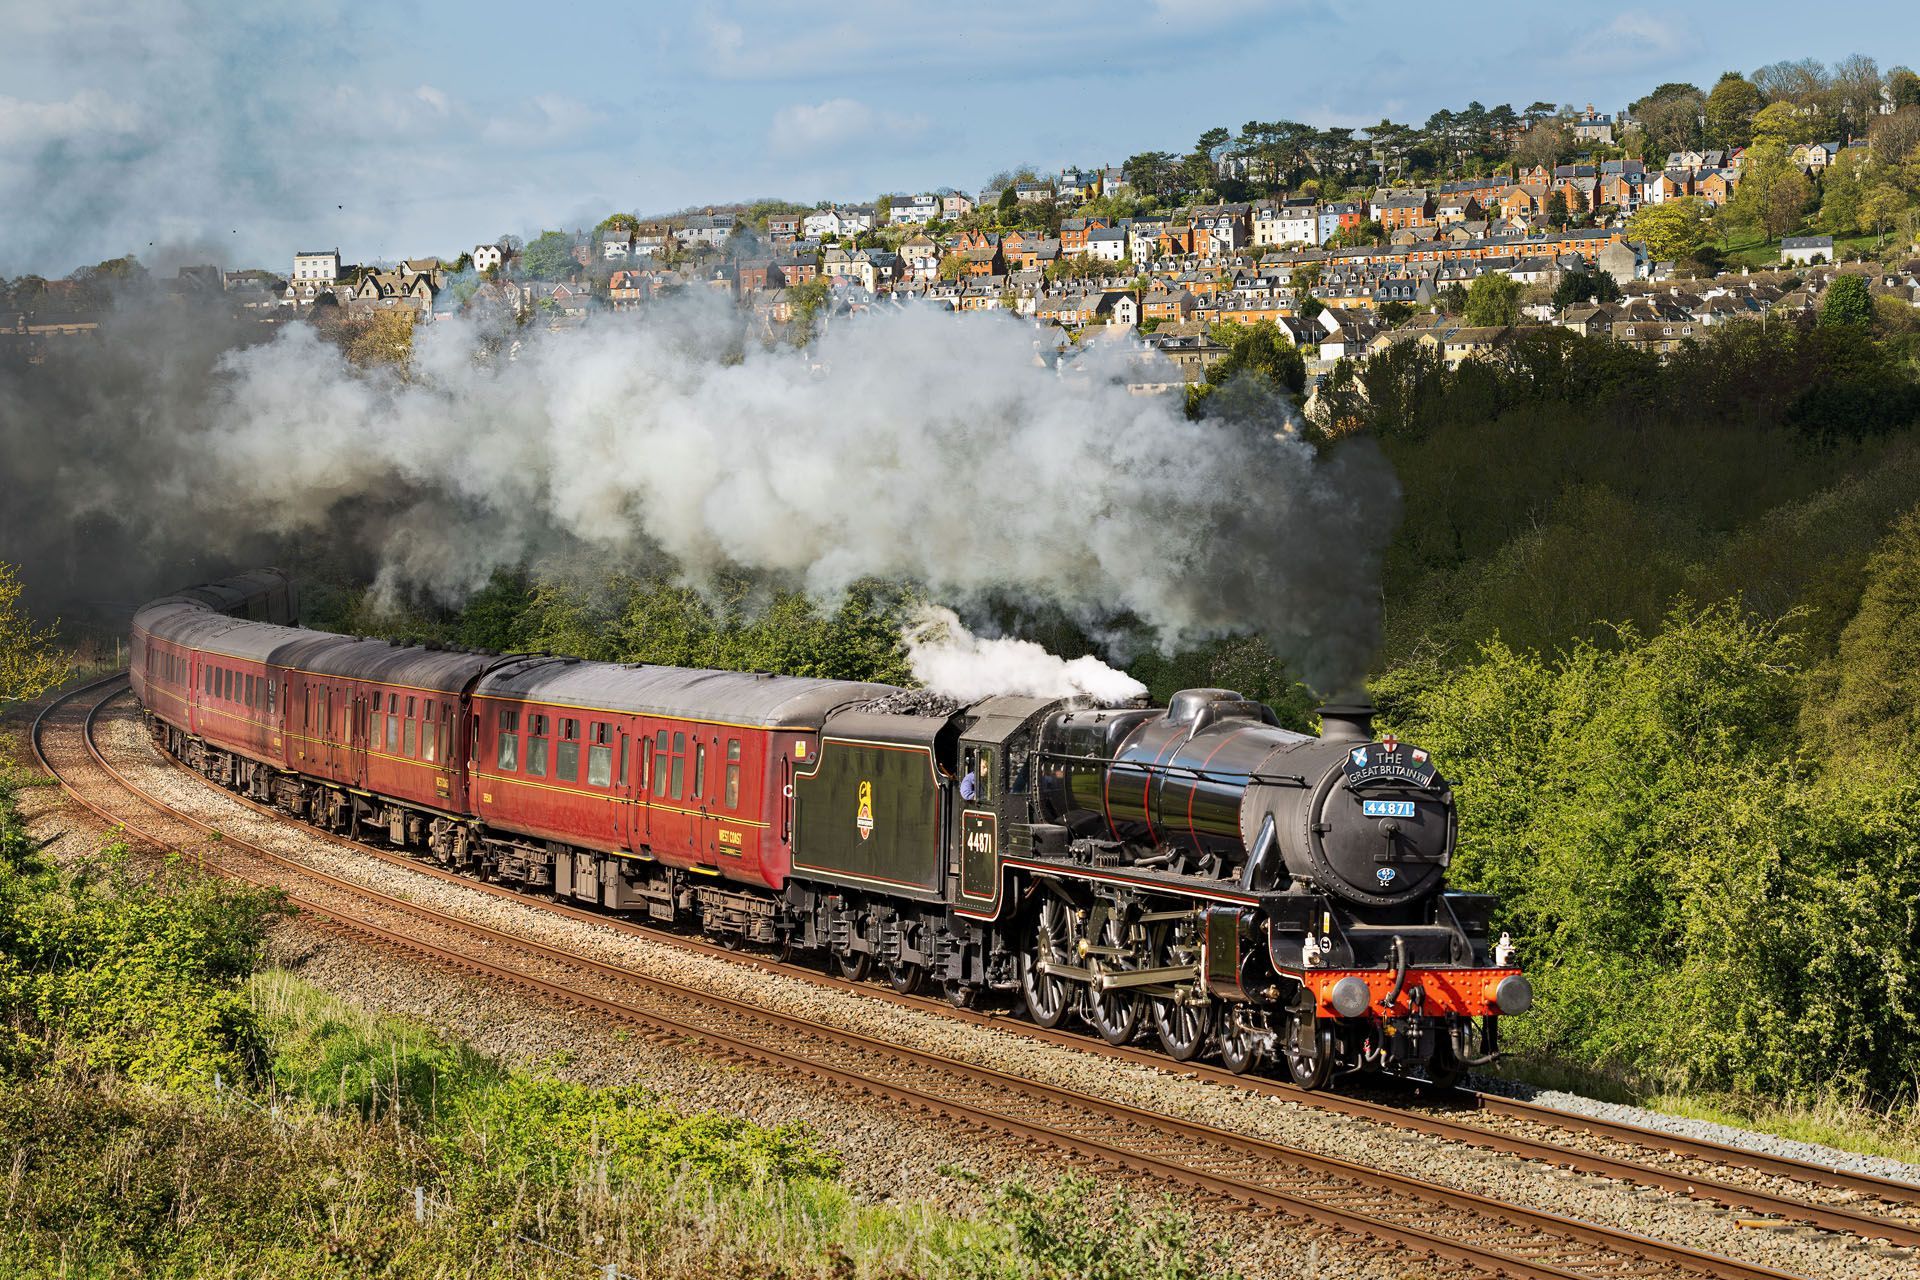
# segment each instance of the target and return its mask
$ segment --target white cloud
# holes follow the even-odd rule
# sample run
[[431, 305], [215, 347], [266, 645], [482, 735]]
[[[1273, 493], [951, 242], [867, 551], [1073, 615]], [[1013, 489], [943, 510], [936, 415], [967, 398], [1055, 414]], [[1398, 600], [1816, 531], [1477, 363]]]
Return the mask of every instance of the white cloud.
[[139, 127], [139, 114], [133, 107], [90, 88], [64, 101], [36, 102], [0, 95], [0, 145], [32, 146], [82, 135], [132, 134]]
[[1642, 57], [1666, 58], [1693, 51], [1698, 42], [1679, 25], [1643, 11], [1631, 10], [1621, 13], [1596, 33], [1596, 39], [1612, 42], [1607, 55], [1632, 59]]
[[833, 97], [816, 105], [792, 104], [774, 112], [769, 133], [769, 143], [778, 150], [807, 153], [819, 151], [858, 138], [877, 144], [902, 142], [921, 135], [929, 125], [926, 116], [880, 112], [855, 99]]
[[601, 113], [585, 103], [561, 95], [544, 94], [534, 96], [512, 114], [493, 117], [482, 127], [481, 136], [487, 144], [505, 146], [540, 146], [566, 141], [579, 136], [602, 118]]

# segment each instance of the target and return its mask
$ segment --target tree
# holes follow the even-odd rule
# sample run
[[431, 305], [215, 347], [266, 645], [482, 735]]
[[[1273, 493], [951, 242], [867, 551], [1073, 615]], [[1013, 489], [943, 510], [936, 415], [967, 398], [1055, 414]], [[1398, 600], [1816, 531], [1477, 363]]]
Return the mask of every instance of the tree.
[[1467, 289], [1457, 281], [1453, 281], [1441, 288], [1436, 295], [1436, 304], [1445, 315], [1458, 316], [1463, 314], [1468, 304], [1469, 295]]
[[0, 561], [0, 706], [10, 701], [32, 698], [55, 687], [65, 679], [70, 669], [68, 661], [56, 648], [56, 627], [37, 628], [20, 604], [22, 589], [15, 566]]
[[595, 228], [596, 237], [601, 233], [612, 230], [618, 231], [637, 232], [640, 226], [640, 220], [633, 214], [616, 212], [601, 221]]
[[1897, 66], [1888, 72], [1886, 80], [1887, 93], [1897, 112], [1908, 107], [1920, 107], [1920, 76], [1907, 67]]
[[818, 332], [818, 314], [831, 298], [831, 283], [826, 277], [822, 276], [787, 289], [793, 307], [787, 335], [795, 346], [805, 347]]
[[1646, 135], [1646, 144], [1649, 154], [1662, 157], [1668, 152], [1693, 145], [1699, 137], [1699, 118], [1705, 108], [1706, 98], [1695, 85], [1670, 81], [1630, 106], [1630, 112]]
[[1502, 272], [1488, 271], [1475, 277], [1468, 291], [1464, 315], [1465, 322], [1470, 326], [1483, 327], [1511, 326], [1518, 321], [1521, 289], [1519, 282]]
[[1836, 653], [1821, 674], [1823, 687], [1808, 703], [1808, 715], [1831, 755], [1856, 758], [1871, 750], [1886, 756], [1908, 750], [1920, 739], [1920, 506], [1902, 515], [1866, 563], [1864, 589], [1857, 609], [1842, 633]]
[[572, 255], [573, 239], [565, 233], [553, 229], [542, 233], [520, 253], [521, 270], [531, 279], [552, 281], [569, 277], [579, 266]]
[[1000, 221], [1004, 224], [1017, 214], [1019, 203], [1018, 195], [1013, 185], [1010, 184], [1003, 189], [997, 204], [997, 211]]
[[1867, 130], [1869, 148], [1875, 163], [1886, 165], [1898, 164], [1911, 156], [1920, 145], [1920, 106], [1902, 107], [1891, 114], [1876, 117]]
[[963, 278], [967, 273], [967, 259], [965, 253], [949, 253], [941, 258], [938, 269], [938, 277], [942, 280], [953, 280]]
[[1174, 189], [1178, 158], [1169, 153], [1158, 150], [1133, 155], [1122, 164], [1122, 173], [1127, 182], [1140, 192], [1159, 198], [1170, 197]]
[[1823, 299], [1818, 324], [1823, 328], [1847, 329], [1864, 333], [1872, 322], [1874, 311], [1868, 283], [1864, 275], [1846, 274], [1834, 278]]
[[1874, 59], [1861, 53], [1845, 57], [1833, 68], [1828, 96], [1829, 110], [1837, 118], [1843, 132], [1850, 138], [1864, 133], [1869, 122], [1879, 111], [1884, 81]]
[[400, 371], [404, 375], [410, 366], [416, 313], [405, 309], [375, 311], [364, 320], [351, 323], [343, 332], [345, 355], [350, 362], [364, 369], [387, 367]]
[[1551, 169], [1571, 147], [1571, 133], [1565, 122], [1557, 119], [1549, 119], [1535, 124], [1520, 138], [1513, 151], [1514, 160], [1525, 167], [1544, 166]]
[[1590, 302], [1607, 303], [1616, 301], [1622, 296], [1618, 284], [1609, 272], [1584, 270], [1568, 270], [1562, 275], [1551, 296], [1552, 305], [1562, 309]]
[[1704, 202], [1695, 198], [1684, 198], [1644, 206], [1631, 217], [1628, 224], [1629, 235], [1645, 245], [1650, 256], [1657, 261], [1676, 261], [1691, 258], [1709, 241], [1712, 231], [1711, 212]]
[[1207, 384], [1213, 387], [1223, 387], [1241, 374], [1247, 374], [1265, 382], [1270, 389], [1300, 393], [1305, 387], [1305, 363], [1300, 351], [1270, 321], [1262, 320], [1249, 325], [1221, 321], [1210, 327], [1209, 336], [1226, 348], [1226, 354], [1207, 368]]
[[1818, 226], [1838, 236], [1848, 234], [1857, 229], [1864, 195], [1863, 179], [1864, 159], [1859, 150], [1850, 148], [1829, 165], [1823, 176], [1820, 204], [1816, 219]]
[[1769, 239], [1778, 239], [1799, 227], [1804, 217], [1806, 209], [1813, 196], [1812, 186], [1804, 174], [1796, 167], [1789, 167], [1774, 184], [1770, 193], [1765, 215], [1765, 225]]
[[1564, 190], [1556, 187], [1548, 194], [1544, 213], [1545, 221], [1550, 228], [1559, 229], [1566, 227], [1571, 219]]
[[1771, 240], [1798, 225], [1812, 190], [1801, 170], [1789, 160], [1783, 144], [1771, 138], [1755, 143], [1748, 151], [1739, 184], [1719, 215], [1722, 224], [1730, 229], [1759, 233]]
[[1881, 183], [1870, 189], [1861, 200], [1859, 223], [1861, 230], [1873, 232], [1883, 245], [1888, 233], [1909, 208], [1907, 198], [1891, 183]]
[[1752, 119], [1753, 145], [1778, 144], [1788, 148], [1800, 143], [1811, 141], [1824, 131], [1819, 114], [1805, 109], [1792, 101], [1774, 101], [1760, 110]]
[[1752, 120], [1763, 104], [1759, 90], [1743, 76], [1736, 72], [1725, 72], [1707, 96], [1705, 104], [1705, 141], [1714, 147], [1727, 148], [1748, 145], [1752, 140]]

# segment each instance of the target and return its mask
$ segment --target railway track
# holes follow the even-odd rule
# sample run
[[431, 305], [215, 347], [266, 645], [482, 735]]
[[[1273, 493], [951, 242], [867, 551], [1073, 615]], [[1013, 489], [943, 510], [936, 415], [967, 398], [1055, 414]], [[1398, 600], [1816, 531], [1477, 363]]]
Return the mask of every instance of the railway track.
[[[696, 1039], [721, 1055], [768, 1065], [1068, 1153], [1367, 1238], [1388, 1251], [1412, 1249], [1480, 1271], [1534, 1277], [1684, 1276], [1781, 1277], [1774, 1269], [1475, 1195], [1438, 1184], [1183, 1120], [804, 1020], [631, 971], [443, 913], [326, 873], [169, 808], [114, 768], [93, 738], [97, 717], [122, 691], [111, 678], [78, 688], [49, 705], [32, 727], [35, 755], [82, 806], [158, 847], [194, 852], [208, 869], [285, 888], [294, 904], [341, 931], [640, 1024], [653, 1036]], [[1883, 1219], [1836, 1229], [1892, 1240]], [[352, 847], [426, 872], [439, 870], [353, 843]], [[1614, 1174], [1659, 1187], [1648, 1169]], [[1568, 1165], [1567, 1153], [1556, 1148], [1544, 1158]], [[1380, 1107], [1397, 1124], [1405, 1113]], [[1478, 1145], [1499, 1147], [1478, 1131]], [[610, 917], [579, 912], [603, 925]]]
[[[1556, 1140], [1349, 1095], [1301, 1090], [1289, 1082], [1258, 1075], [1238, 1075], [1196, 1061], [1181, 1068], [1187, 1074], [1319, 1109], [1553, 1166], [1705, 1200], [1753, 1215], [1754, 1224], [1801, 1224], [1904, 1247], [1920, 1247], [1920, 1186], [1492, 1095], [1463, 1090], [1437, 1101], [1469, 1115], [1487, 1116], [1569, 1135]], [[745, 952], [690, 935], [547, 899], [537, 903], [544, 910], [622, 933], [837, 990], [842, 990], [1114, 1059], [1165, 1070], [1167, 1061], [1152, 1052], [1110, 1045], [1090, 1033], [1044, 1028], [997, 1013], [955, 1009], [941, 999], [900, 994], [876, 983], [853, 983], [806, 966]], [[299, 823], [302, 831], [366, 857], [524, 905], [535, 902], [528, 895]], [[1727, 1171], [1762, 1175], [1792, 1185], [1792, 1194], [1727, 1179]], [[269, 807], [218, 788], [222, 796], [282, 823], [296, 821]], [[171, 765], [203, 785], [212, 785], [181, 763], [165, 756]], [[1581, 1140], [1602, 1142], [1616, 1150], [1595, 1150]]]

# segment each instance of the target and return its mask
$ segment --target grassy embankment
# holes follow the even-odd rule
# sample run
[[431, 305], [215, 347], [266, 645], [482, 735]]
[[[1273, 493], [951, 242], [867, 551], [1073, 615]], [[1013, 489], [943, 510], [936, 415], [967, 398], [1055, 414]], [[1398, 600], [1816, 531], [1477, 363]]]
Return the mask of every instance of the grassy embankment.
[[1227, 1274], [1170, 1207], [1105, 1204], [1084, 1181], [982, 1188], [983, 1210], [969, 1216], [924, 1203], [866, 1203], [840, 1182], [841, 1158], [812, 1130], [679, 1109], [640, 1084], [600, 1088], [565, 1079], [563, 1045], [547, 1068], [513, 1069], [423, 1025], [367, 1013], [285, 972], [259, 970], [263, 938], [280, 911], [275, 897], [169, 867], [144, 867], [113, 846], [81, 872], [43, 865], [18, 813], [18, 768], [0, 761], [0, 1145], [12, 1158], [0, 1218], [0, 1273], [22, 1277], [302, 1275], [313, 1277], [583, 1277], [614, 1263], [626, 1276], [1094, 1276], [1170, 1280]]

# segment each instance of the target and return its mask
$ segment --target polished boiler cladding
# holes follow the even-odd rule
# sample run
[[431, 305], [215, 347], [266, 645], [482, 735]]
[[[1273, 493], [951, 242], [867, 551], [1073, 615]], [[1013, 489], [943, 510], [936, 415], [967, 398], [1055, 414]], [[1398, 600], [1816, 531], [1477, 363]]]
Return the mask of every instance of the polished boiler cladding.
[[1457, 834], [1452, 791], [1425, 749], [1373, 731], [1370, 707], [1323, 707], [1318, 736], [1282, 728], [1271, 709], [1224, 689], [1183, 690], [1164, 708], [1097, 709], [1082, 700], [997, 696], [959, 708], [874, 684], [434, 649], [300, 630], [292, 582], [270, 569], [155, 600], [134, 617], [131, 676], [158, 743], [214, 781], [334, 830], [528, 890], [701, 928], [724, 938], [823, 955], [849, 977], [879, 976], [901, 991], [935, 983], [957, 1004], [1002, 994], [1047, 1027], [1076, 1020], [1116, 1044], [1147, 1036], [1180, 1061], [1211, 1052], [1236, 1071], [1273, 1061], [1310, 1088], [1339, 1072], [1377, 1070], [1447, 1081], [1496, 1053], [1498, 1018], [1526, 1012], [1532, 993], [1487, 898], [1444, 888]]

